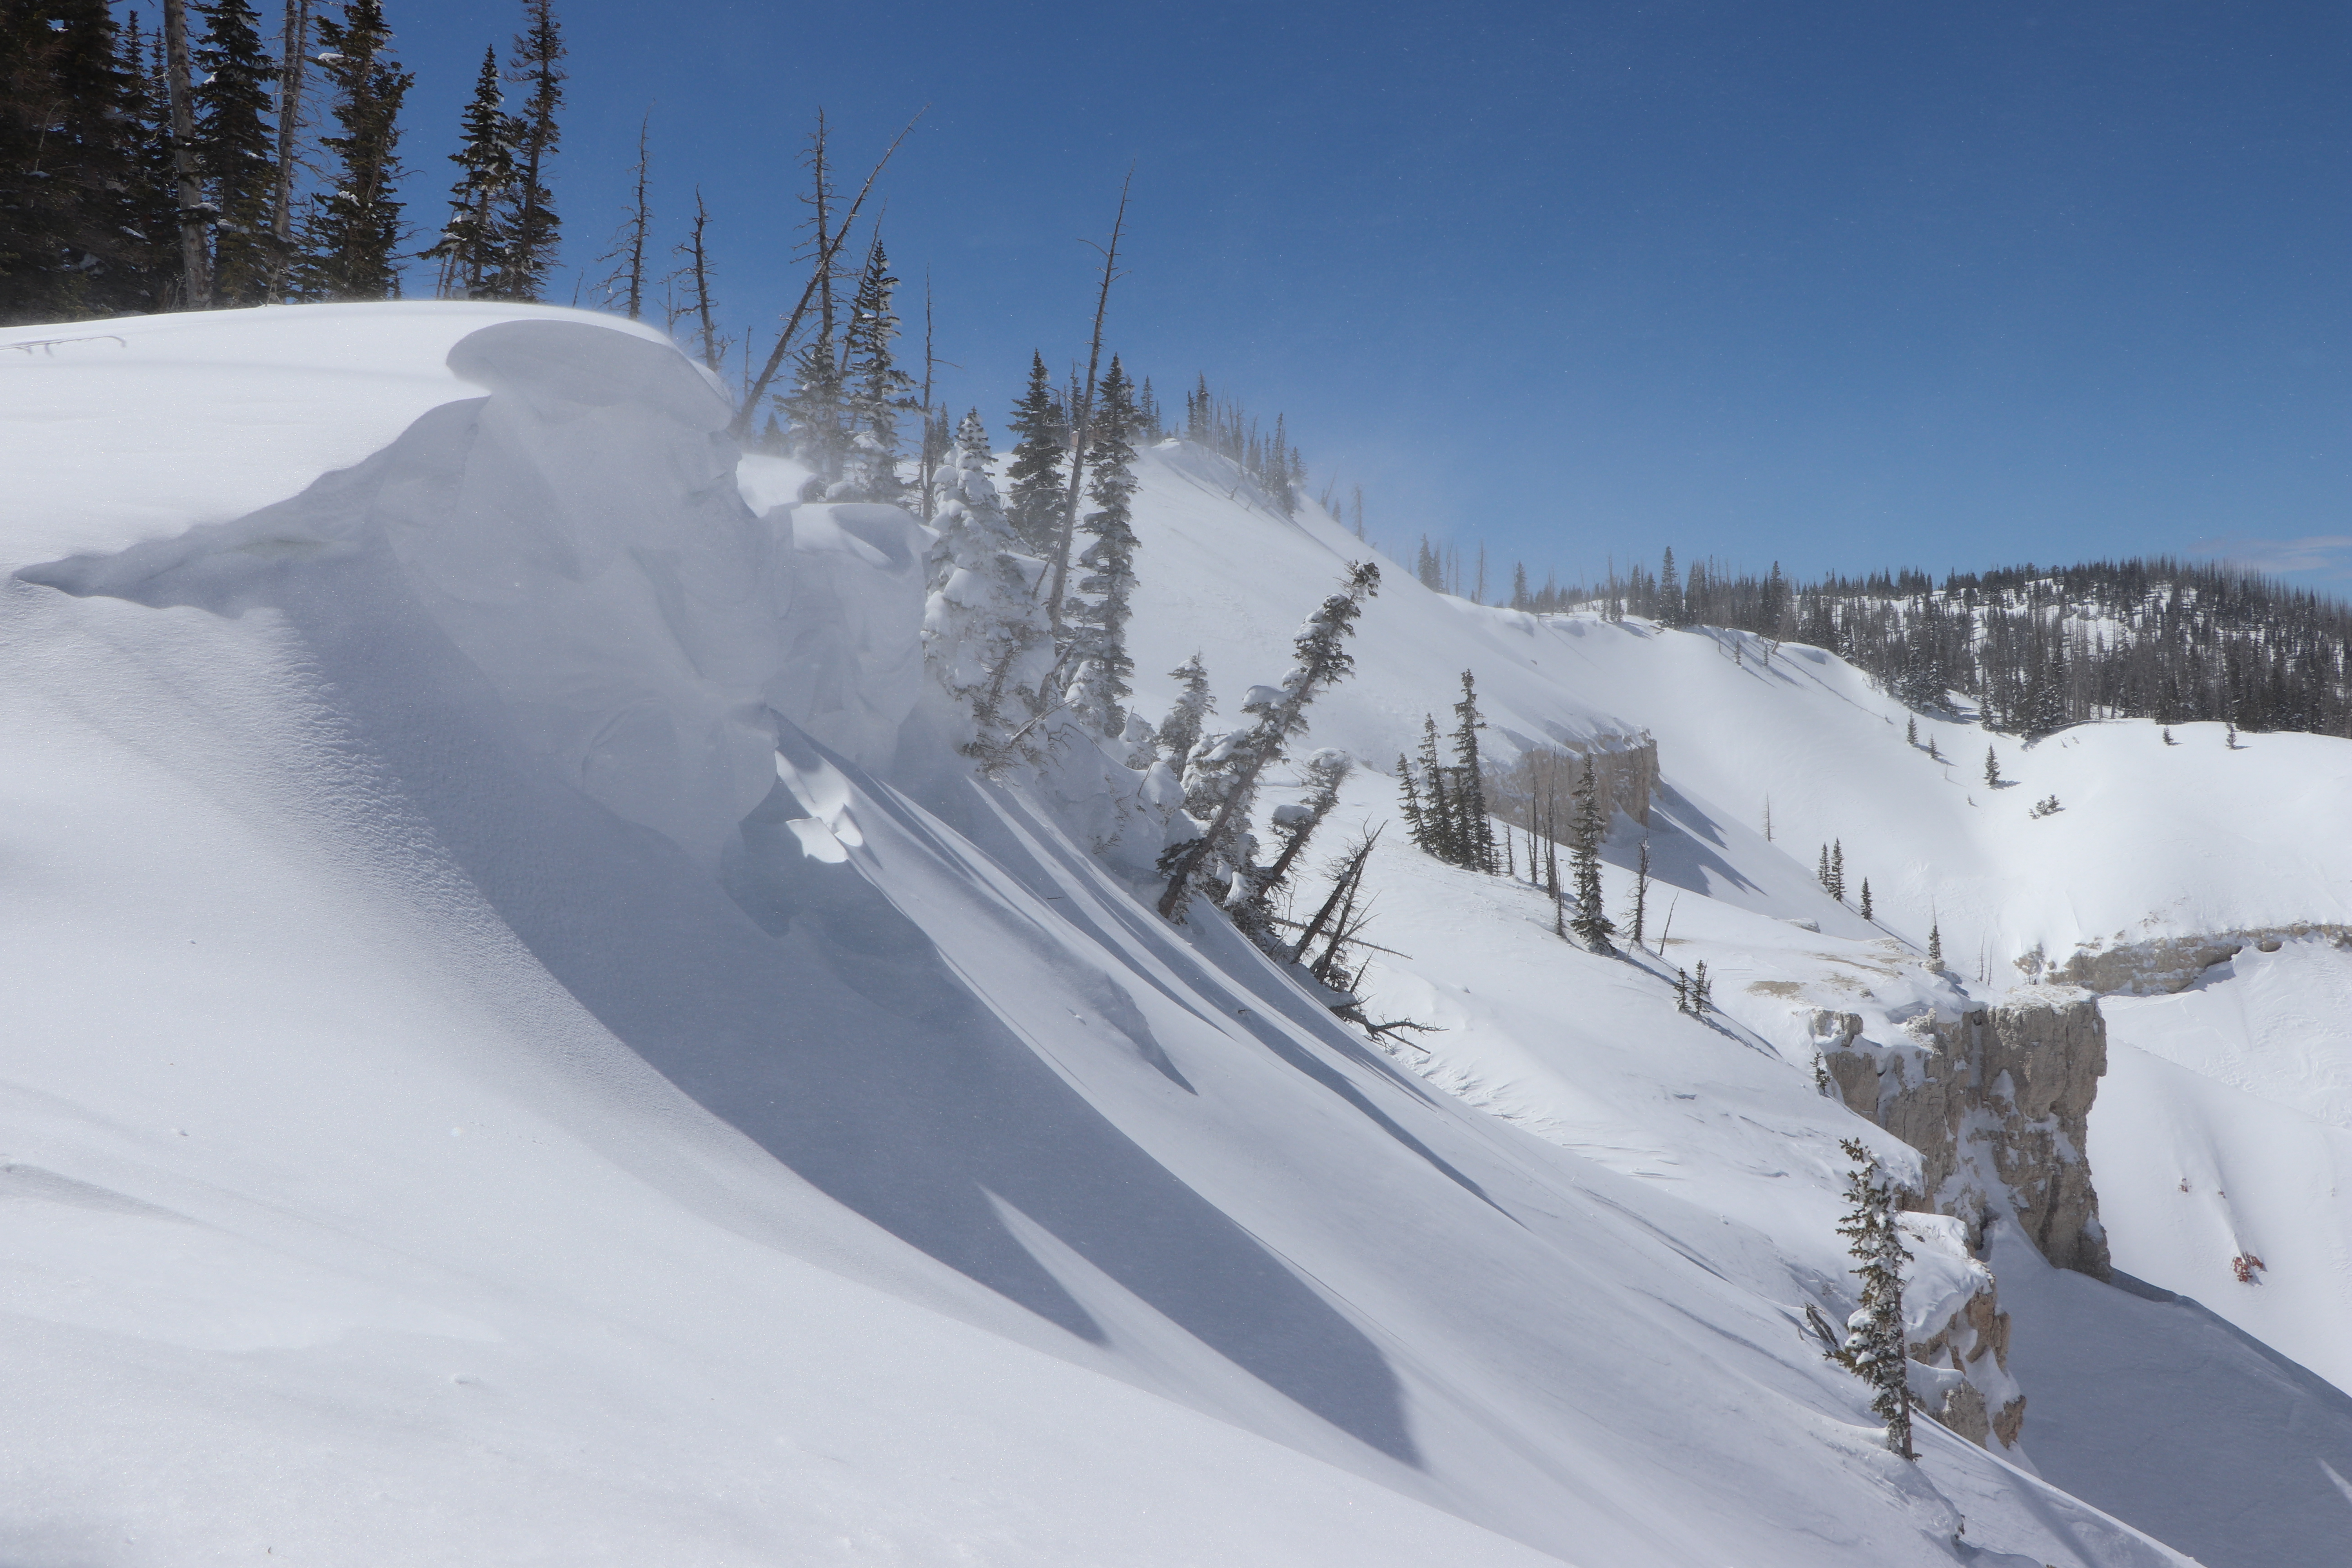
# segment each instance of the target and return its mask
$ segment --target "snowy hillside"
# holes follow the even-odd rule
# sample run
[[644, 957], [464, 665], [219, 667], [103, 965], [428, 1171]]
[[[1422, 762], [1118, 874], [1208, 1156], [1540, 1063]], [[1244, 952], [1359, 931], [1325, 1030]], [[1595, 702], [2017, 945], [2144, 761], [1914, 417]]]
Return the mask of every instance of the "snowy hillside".
[[[1885, 1042], [2023, 982], [2017, 953], [2345, 921], [2352, 743], [2099, 726], [2001, 761], [2015, 788], [1982, 787], [1980, 735], [1943, 725], [1948, 770], [1904, 744], [1900, 710], [1837, 660], [1790, 647], [1768, 667], [1712, 637], [1480, 609], [1389, 575], [1311, 738], [1385, 767], [1475, 668], [1498, 749], [1651, 734], [1665, 775], [1651, 820], [1668, 957], [1604, 958], [1561, 942], [1536, 889], [1438, 865], [1388, 833], [1374, 864], [1377, 1004], [1444, 1030], [1385, 1049], [1344, 1026], [1215, 918], [1172, 929], [1027, 793], [978, 783], [919, 723], [922, 538], [887, 508], [771, 506], [791, 487], [735, 458], [709, 378], [650, 334], [572, 311], [448, 305], [291, 308], [0, 334], [0, 972], [15, 1005], [0, 1058], [1, 1559], [27, 1564], [299, 1562], [1789, 1564], [2345, 1562], [2352, 1408], [2321, 1352], [2344, 1209], [2313, 1202], [2325, 1139], [2243, 1163], [2290, 1117], [2340, 1134], [2344, 1037], [2294, 1028], [2284, 1003], [2342, 983], [2325, 942], [2244, 955], [2200, 991], [2120, 1003], [2089, 1149], [2115, 1256], [2140, 1294], [2052, 1268], [2008, 1230], [1991, 1240], [2009, 1349], [1967, 1375], [2024, 1394], [2022, 1436], [1995, 1452], [1923, 1419], [1916, 1468], [1886, 1454], [1857, 1380], [1823, 1360], [1806, 1308], [1843, 1320], [1853, 1289], [1834, 1226], [1847, 1136], [1916, 1173], [1920, 1157], [1816, 1087], [1817, 1009]], [[1136, 647], [1147, 714], [1196, 648], [1225, 700], [1281, 675], [1293, 630], [1360, 544], [1312, 510], [1285, 521], [1181, 446], [1142, 460]], [[2229, 1310], [2200, 1276], [2221, 1213], [2291, 1289], [2274, 1318]], [[1920, 1221], [1917, 1333], [1990, 1284], [1947, 1225]], [[1834, 837], [1880, 900], [1882, 932], [1814, 885], [1814, 843]], [[2165, 1228], [2147, 1187], [2180, 1175], [2241, 1205]], [[1722, 1016], [1679, 1015], [1664, 969], [1706, 958]], [[1360, 771], [1341, 808], [1350, 826], [1391, 815], [1393, 785]], [[1918, 962], [1931, 910], [1967, 994]], [[1622, 904], [1638, 827], [1619, 821], [1608, 894]]]

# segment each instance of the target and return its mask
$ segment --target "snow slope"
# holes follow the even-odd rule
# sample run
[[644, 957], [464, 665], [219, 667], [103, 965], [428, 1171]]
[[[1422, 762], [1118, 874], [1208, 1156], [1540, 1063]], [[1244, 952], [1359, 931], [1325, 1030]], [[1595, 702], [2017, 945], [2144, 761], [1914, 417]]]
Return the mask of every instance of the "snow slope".
[[[0, 458], [14, 477], [0, 529], [0, 977], [15, 1006], [0, 1055], [0, 1557], [26, 1563], [289, 1562], [1790, 1564], [2159, 1564], [2184, 1559], [2105, 1512], [1932, 1426], [1916, 1468], [1883, 1452], [1855, 1382], [1822, 1360], [1801, 1310], [1850, 1287], [1829, 1230], [1843, 1135], [1904, 1151], [1813, 1091], [1807, 1068], [1773, 1043], [1786, 999], [1717, 1029], [1675, 1016], [1659, 981], [1549, 939], [1533, 894], [1385, 851], [1381, 893], [1402, 952], [1375, 988], [1448, 1025], [1429, 1078], [1353, 1037], [1213, 919], [1173, 931], [1030, 801], [897, 744], [916, 628], [906, 525], [855, 508], [749, 510], [708, 380], [666, 346], [566, 311], [394, 305], [136, 321], [0, 363]], [[1394, 574], [1361, 639], [1362, 671], [1314, 737], [1380, 755], [1473, 665], [1501, 723], [1529, 737], [1667, 721], [1572, 658], [1591, 639], [1632, 668], [1704, 639], [1534, 625], [1423, 594]], [[1213, 498], [1162, 462], [1145, 476], [1147, 668], [1205, 642], [1223, 689], [1271, 677], [1344, 542]], [[1931, 990], [1716, 803], [1725, 781], [1669, 753], [1667, 812], [1690, 949], [1790, 970], [1872, 963], [1875, 1000]], [[1785, 710], [1813, 726], [1847, 675], [1832, 666]]]
[[[2119, 1268], [2193, 1300], [2352, 1394], [2352, 1352], [2344, 1330], [2352, 1318], [2352, 1031], [2345, 1007], [2352, 998], [2352, 953], [2325, 940], [2304, 939], [2268, 953], [2251, 949], [2210, 970], [2195, 988], [2169, 996], [2109, 999], [2112, 1063], [2092, 1124], [2102, 1147], [2100, 1184]], [[2241, 1279], [2235, 1259], [2259, 1260]]]
[[[2032, 991], [2043, 967], [2018, 958], [2211, 932], [2346, 921], [2352, 858], [2352, 744], [2311, 735], [2248, 735], [2233, 752], [2217, 726], [2176, 726], [2173, 747], [2146, 722], [2081, 726], [2029, 749], [1949, 717], [1922, 717], [1919, 745], [1906, 743], [1907, 711], [1834, 657], [1723, 632], [1522, 615], [1429, 593], [1392, 563], [1367, 625], [1367, 677], [1327, 699], [1314, 734], [1380, 761], [1410, 745], [1423, 711], [1446, 715], [1457, 667], [1474, 663], [1506, 744], [1545, 731], [1515, 715], [1544, 701], [1518, 683], [1561, 679], [1569, 721], [1643, 729], [1658, 739], [1664, 783], [1646, 830], [1621, 819], [1609, 849], [1608, 904], [1625, 923], [1634, 844], [1646, 836], [1654, 856], [1648, 935], [1673, 920], [1670, 958], [1599, 963], [1552, 937], [1549, 904], [1537, 889], [1454, 871], [1402, 845], [1391, 780], [1358, 777], [1341, 819], [1388, 827], [1372, 879], [1381, 900], [1368, 983], [1377, 1012], [1437, 1026], [1398, 1054], [1439, 1085], [1589, 1159], [1761, 1230], [1791, 1279], [1813, 1290], [1839, 1287], [1844, 1260], [1817, 1244], [1831, 1218], [1819, 1148], [1800, 1162], [1789, 1133], [1808, 1113], [1769, 1110], [1717, 1060], [1686, 1054], [1703, 1027], [1673, 1010], [1669, 967], [1708, 962], [1728, 1032], [1800, 1070], [1812, 1059], [1814, 1009], [1861, 1014], [1870, 1038], [1900, 1042], [1908, 1022]], [[2348, 1060], [2340, 1001], [2352, 987], [2346, 952], [2320, 939], [2245, 954], [2181, 996], [2106, 998], [2111, 1066], [2092, 1120], [2091, 1160], [2118, 1268], [2197, 1302], [2168, 1314], [2014, 1248], [2000, 1265], [2028, 1406], [2023, 1449], [2053, 1477], [2216, 1564], [2351, 1561], [2352, 1410], [2341, 1326], [2352, 1318], [2352, 1219], [2337, 1113]], [[1365, 547], [1310, 508], [1293, 524], [1262, 510], [1224, 529], [1223, 549], [1266, 553], [1273, 570], [1213, 580], [1219, 521], [1190, 475], [1146, 478], [1146, 558], [1181, 564], [1143, 581], [1136, 634], [1155, 669], [1191, 651], [1184, 633], [1246, 594], [1267, 599]], [[1876, 924], [1823, 894], [1813, 874], [1818, 847], [1841, 840], [1853, 897], [1871, 879]], [[1223, 689], [1250, 679], [1223, 635], [1201, 640]], [[1952, 976], [1930, 975], [1921, 960], [1931, 919], [1939, 924]], [[2242, 1250], [2274, 1265], [2251, 1288], [2228, 1265]], [[2285, 1382], [2221, 1319], [2291, 1361]], [[2004, 788], [1983, 785], [1986, 745], [1999, 749]], [[2053, 794], [2063, 810], [2036, 817], [2031, 805]]]

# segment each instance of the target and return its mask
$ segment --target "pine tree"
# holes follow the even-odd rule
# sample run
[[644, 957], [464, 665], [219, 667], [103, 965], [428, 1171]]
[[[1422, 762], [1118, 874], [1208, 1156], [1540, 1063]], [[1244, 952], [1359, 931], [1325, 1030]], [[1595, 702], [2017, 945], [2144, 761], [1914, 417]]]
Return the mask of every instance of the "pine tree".
[[1916, 716], [1907, 718], [1906, 726], [1906, 743], [1914, 747], [1918, 744], [1918, 733]]
[[879, 228], [872, 237], [845, 335], [845, 416], [849, 439], [845, 459], [842, 500], [895, 503], [906, 489], [898, 473], [899, 414], [914, 405], [908, 396], [914, 380], [896, 365], [891, 348], [899, 321], [892, 311], [892, 294], [898, 280], [890, 275]]
[[1405, 823], [1409, 836], [1415, 846], [1426, 851], [1428, 833], [1426, 811], [1415, 784], [1412, 765], [1404, 755], [1400, 752], [1397, 767], [1401, 795], [1400, 813]]
[[1496, 856], [1491, 817], [1487, 806], [1476, 735], [1484, 725], [1477, 710], [1473, 672], [1466, 670], [1462, 673], [1463, 699], [1454, 707], [1458, 721], [1453, 739], [1455, 759], [1454, 791], [1458, 824], [1455, 860], [1459, 865], [1493, 874]]
[[1055, 394], [1041, 354], [1033, 353], [1033, 363], [1024, 396], [1016, 405], [1010, 427], [1017, 437], [1008, 469], [1011, 523], [1024, 544], [1042, 558], [1056, 544], [1063, 491], [1062, 467], [1069, 439], [1066, 411]]
[[143, 34], [135, 10], [125, 19], [120, 63], [121, 129], [127, 140], [121, 233], [126, 244], [122, 263], [107, 279], [112, 308], [149, 313], [168, 310], [176, 297], [179, 276], [179, 232], [166, 70], [159, 35]]
[[1300, 801], [1276, 808], [1269, 826], [1277, 849], [1273, 860], [1263, 868], [1252, 868], [1246, 877], [1235, 879], [1235, 895], [1226, 906], [1235, 923], [1270, 953], [1286, 959], [1290, 944], [1277, 935], [1272, 903], [1314, 833], [1337, 805], [1339, 789], [1352, 770], [1352, 759], [1343, 751], [1323, 749], [1310, 755], [1303, 770], [1306, 792]]
[[1859, 909], [1861, 916], [1866, 922], [1874, 920], [1872, 893], [1866, 876], [1862, 882]]
[[947, 481], [937, 518], [939, 538], [933, 551], [932, 588], [926, 608], [923, 638], [927, 668], [955, 702], [967, 727], [959, 747], [990, 773], [1037, 758], [1026, 700], [1034, 685], [1029, 664], [1049, 657], [1050, 632], [1034, 592], [1044, 563], [1020, 553], [988, 471], [991, 458], [987, 435], [975, 409], [966, 416], [958, 432], [958, 466]]
[[1570, 924], [1590, 950], [1604, 952], [1612, 951], [1609, 940], [1616, 929], [1604, 914], [1600, 868], [1600, 848], [1605, 826], [1598, 804], [1598, 795], [1591, 760], [1588, 756], [1575, 788], [1576, 816], [1573, 826], [1572, 856], [1577, 912]]
[[390, 34], [379, 0], [348, 0], [340, 17], [320, 17], [320, 68], [333, 94], [332, 115], [341, 133], [322, 138], [321, 145], [336, 161], [305, 225], [305, 252], [297, 268], [298, 289], [308, 298], [333, 300], [381, 300], [397, 297], [399, 279], [394, 259], [401, 235], [401, 204], [392, 193], [403, 171], [397, 158], [398, 114], [414, 77], [389, 58]]
[[1817, 873], [1817, 879], [1825, 892], [1832, 887], [1830, 870], [1829, 847], [1827, 842], [1821, 845]]
[[1908, 1460], [1916, 1458], [1912, 1446], [1907, 1342], [1902, 1299], [1902, 1267], [1912, 1256], [1903, 1245], [1892, 1209], [1893, 1191], [1875, 1157], [1860, 1141], [1848, 1139], [1841, 1146], [1854, 1166], [1848, 1175], [1845, 1194], [1850, 1208], [1837, 1229], [1847, 1240], [1862, 1282], [1861, 1303], [1848, 1320], [1849, 1338], [1832, 1355], [1873, 1388], [1872, 1410], [1885, 1423], [1886, 1447]]
[[1984, 776], [1988, 786], [1998, 787], [2001, 782], [2000, 774], [1997, 754], [1995, 749], [1989, 745], [1987, 750], [1984, 766]]
[[1452, 863], [1457, 861], [1459, 838], [1454, 805], [1447, 786], [1446, 771], [1440, 759], [1438, 734], [1433, 716], [1425, 715], [1423, 734], [1419, 756], [1423, 794], [1421, 816], [1422, 832], [1415, 839], [1417, 846], [1433, 857]]
[[1179, 696], [1157, 729], [1157, 741], [1166, 762], [1181, 772], [1189, 755], [1201, 738], [1206, 720], [1214, 705], [1202, 656], [1197, 651], [1169, 675], [1180, 683]]
[[1682, 591], [1677, 583], [1675, 559], [1673, 550], [1669, 547], [1664, 550], [1657, 584], [1658, 619], [1668, 626], [1679, 626], [1685, 624], [1684, 601]]
[[1066, 700], [1078, 721], [1097, 735], [1111, 735], [1124, 725], [1123, 701], [1129, 693], [1132, 662], [1127, 651], [1125, 632], [1135, 580], [1133, 555], [1137, 544], [1129, 511], [1133, 490], [1131, 435], [1137, 416], [1132, 385], [1116, 354], [1099, 386], [1092, 420], [1087, 486], [1093, 507], [1079, 525], [1091, 541], [1078, 560], [1087, 574], [1077, 584], [1078, 596], [1065, 615], [1074, 632], [1075, 668]]
[[1306, 728], [1305, 711], [1317, 695], [1351, 672], [1354, 661], [1346, 647], [1366, 600], [1377, 593], [1381, 576], [1376, 564], [1367, 562], [1349, 564], [1339, 592], [1328, 597], [1293, 639], [1297, 663], [1278, 688], [1254, 693], [1242, 710], [1256, 721], [1234, 742], [1236, 764], [1230, 772], [1213, 817], [1202, 837], [1174, 847], [1162, 858], [1171, 879], [1158, 908], [1164, 918], [1180, 921], [1198, 879], [1231, 863], [1236, 836], [1245, 831], [1259, 774], [1283, 753], [1290, 738]]
[[1699, 960], [1688, 979], [1688, 994], [1689, 1011], [1694, 1017], [1704, 1017], [1711, 1009], [1711, 985], [1706, 961]]
[[1941, 972], [1944, 966], [1944, 960], [1940, 934], [1939, 925], [1931, 921], [1930, 939], [1927, 951], [1928, 966], [1931, 971]]
[[551, 0], [523, 0], [525, 29], [514, 37], [507, 65], [507, 80], [529, 89], [513, 126], [512, 174], [499, 225], [505, 237], [499, 270], [486, 289], [490, 297], [516, 300], [540, 300], [558, 251], [561, 226], [547, 183], [549, 164], [562, 140], [558, 116], [567, 75], [560, 64], [567, 53]]
[[811, 470], [827, 494], [844, 477], [850, 438], [845, 405], [845, 388], [835, 343], [823, 335], [804, 345], [796, 354], [794, 388], [782, 400], [788, 423], [788, 439], [793, 456]]
[[500, 88], [501, 77], [495, 49], [487, 47], [473, 95], [461, 118], [461, 145], [449, 158], [462, 172], [451, 188], [450, 215], [436, 243], [420, 255], [441, 261], [436, 289], [441, 298], [469, 299], [484, 297], [488, 283], [502, 270], [506, 260], [505, 204], [515, 177], [512, 149], [519, 123], [504, 111]]
[[194, 9], [205, 20], [205, 34], [194, 51], [195, 144], [214, 216], [212, 275], [213, 304], [223, 307], [261, 303], [278, 267], [270, 217], [276, 183], [276, 134], [270, 122], [271, 89], [279, 71], [262, 48], [257, 15], [245, 0], [197, 0]]
[[149, 234], [138, 196], [147, 127], [131, 114], [130, 100], [145, 87], [134, 62], [127, 64], [110, 13], [101, 0], [57, 0], [41, 5], [18, 0], [0, 5], [0, 325], [100, 315], [144, 306], [152, 286], [147, 274], [155, 250], [176, 237]]
[[1842, 903], [1845, 900], [1844, 868], [1842, 847], [1842, 841], [1833, 841], [1830, 852], [1828, 889], [1832, 897]]

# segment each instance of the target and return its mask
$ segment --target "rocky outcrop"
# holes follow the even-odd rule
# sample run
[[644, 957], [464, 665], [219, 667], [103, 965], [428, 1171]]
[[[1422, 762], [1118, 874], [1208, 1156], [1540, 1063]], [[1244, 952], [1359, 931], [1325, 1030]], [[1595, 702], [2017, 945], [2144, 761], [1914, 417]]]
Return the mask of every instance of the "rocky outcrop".
[[1846, 1104], [1920, 1152], [1923, 1163], [1921, 1205], [1962, 1221], [1971, 1247], [1981, 1247], [1986, 1223], [2004, 1218], [2015, 1223], [2052, 1264], [2106, 1279], [2112, 1271], [2087, 1155], [2087, 1117], [2105, 1065], [2105, 1029], [2094, 997], [2077, 994], [2004, 1004], [1914, 1025], [1895, 1045], [1863, 1040], [1859, 1016], [1817, 1012], [1813, 1027], [1827, 1075]]
[[2299, 921], [2289, 925], [2126, 942], [2119, 931], [2116, 946], [2096, 941], [2084, 943], [2062, 962], [2051, 963], [2039, 949], [2016, 961], [2029, 979], [2043, 979], [2106, 994], [2161, 994], [2179, 992], [2195, 984], [2206, 970], [2251, 946], [2265, 952], [2275, 951], [2284, 942], [2321, 935], [2341, 945], [2352, 945], [2352, 926]]
[[1965, 1227], [1956, 1219], [1941, 1215], [1906, 1214], [1899, 1219], [1912, 1259], [1905, 1279], [1907, 1352], [1913, 1363], [1909, 1378], [1916, 1407], [1980, 1447], [2008, 1449], [2016, 1444], [2022, 1426], [2027, 1399], [2006, 1367], [2011, 1318], [1999, 1309], [1996, 1280], [1987, 1268], [1970, 1255]]

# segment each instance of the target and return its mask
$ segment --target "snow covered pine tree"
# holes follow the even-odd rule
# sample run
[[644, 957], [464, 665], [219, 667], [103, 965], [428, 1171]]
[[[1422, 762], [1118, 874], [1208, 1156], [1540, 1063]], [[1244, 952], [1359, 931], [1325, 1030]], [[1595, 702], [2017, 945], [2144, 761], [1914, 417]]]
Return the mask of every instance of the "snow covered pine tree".
[[1858, 1140], [1847, 1139], [1840, 1146], [1855, 1166], [1848, 1174], [1845, 1194], [1850, 1208], [1837, 1229], [1848, 1241], [1863, 1287], [1860, 1305], [1848, 1320], [1849, 1337], [1831, 1356], [1864, 1379], [1873, 1387], [1872, 1409], [1885, 1421], [1886, 1447], [1906, 1459], [1916, 1459], [1912, 1445], [1907, 1346], [1902, 1297], [1902, 1266], [1911, 1258], [1898, 1234], [1892, 1206], [1892, 1189], [1874, 1154]]
[[1036, 761], [1036, 747], [1030, 738], [1034, 712], [1027, 706], [1051, 658], [1050, 628], [1034, 591], [1045, 563], [1021, 552], [988, 472], [991, 457], [986, 433], [975, 409], [966, 415], [958, 431], [958, 467], [945, 483], [923, 632], [927, 667], [955, 703], [966, 726], [958, 747], [992, 775], [1017, 763]]
[[[1202, 752], [1220, 754], [1224, 775], [1214, 812], [1202, 836], [1171, 847], [1160, 862], [1171, 878], [1158, 907], [1163, 918], [1181, 921], [1198, 878], [1239, 868], [1233, 857], [1239, 838], [1246, 830], [1259, 774], [1282, 753], [1290, 737], [1306, 728], [1305, 710], [1322, 689], [1347, 677], [1354, 664], [1345, 647], [1366, 600], [1377, 593], [1381, 578], [1376, 563], [1352, 563], [1342, 577], [1341, 591], [1328, 597], [1293, 639], [1297, 662], [1279, 688], [1253, 688], [1242, 710], [1257, 722]], [[1188, 810], [1193, 791], [1187, 776]]]

